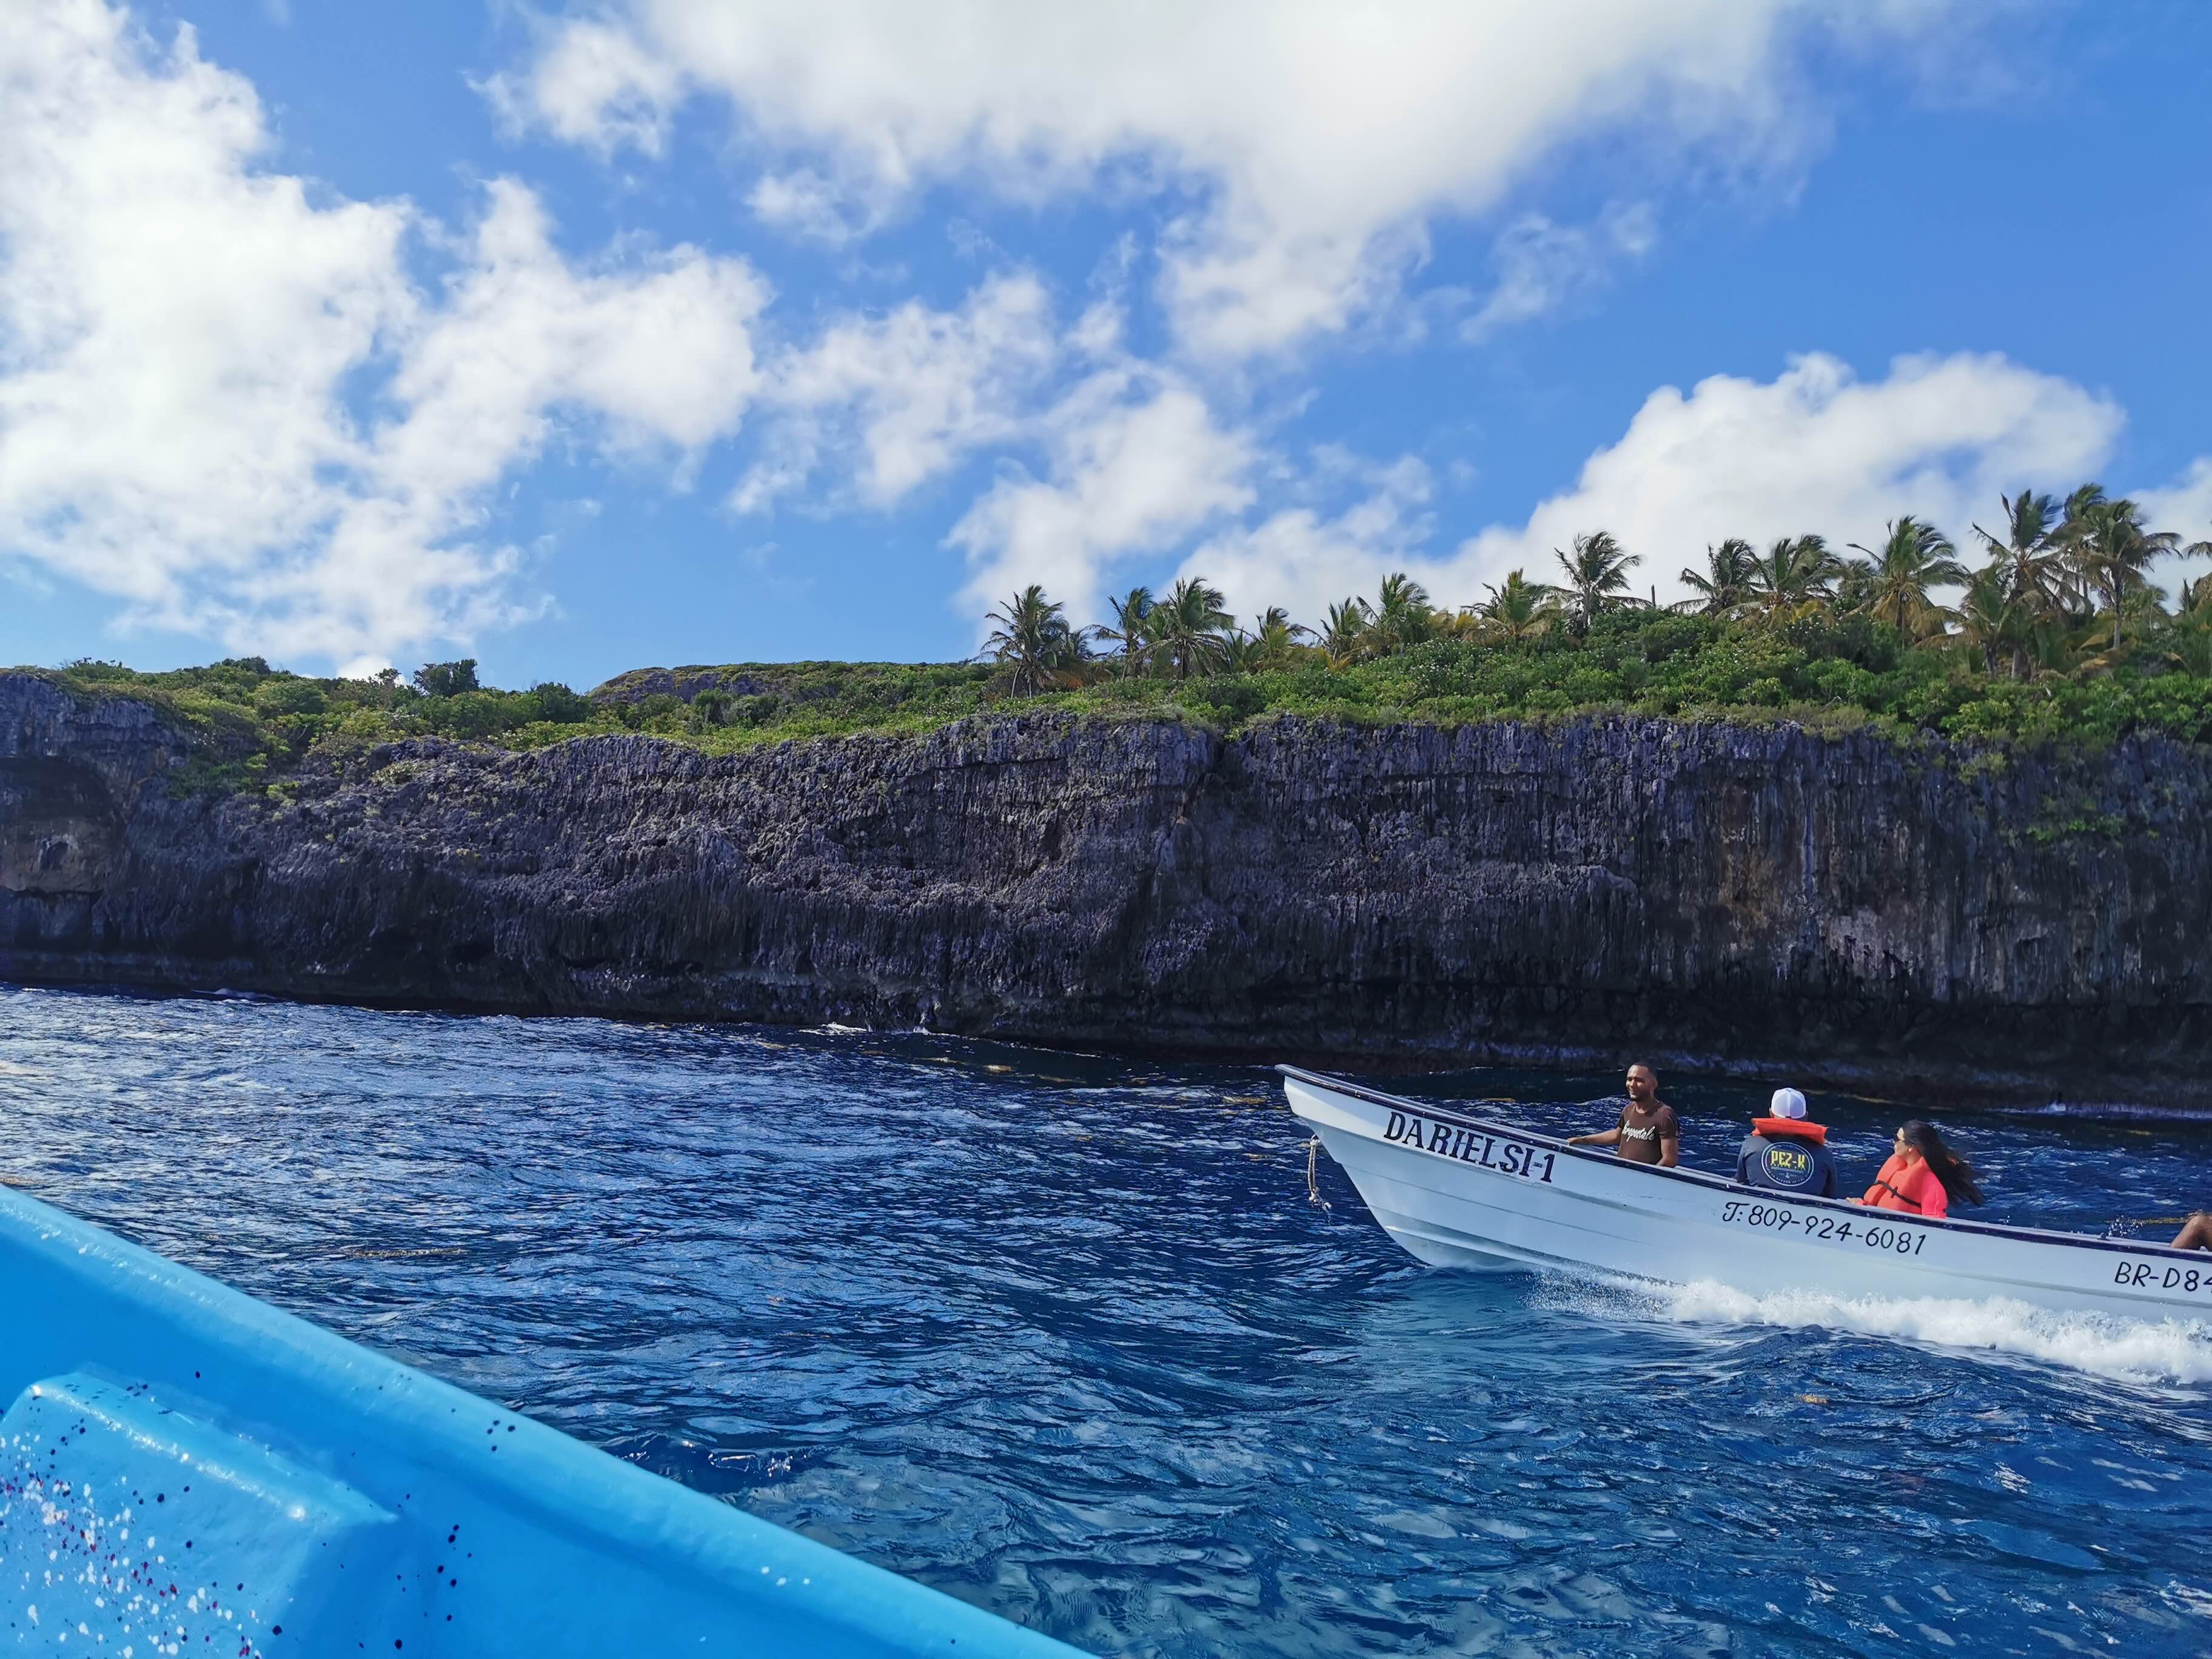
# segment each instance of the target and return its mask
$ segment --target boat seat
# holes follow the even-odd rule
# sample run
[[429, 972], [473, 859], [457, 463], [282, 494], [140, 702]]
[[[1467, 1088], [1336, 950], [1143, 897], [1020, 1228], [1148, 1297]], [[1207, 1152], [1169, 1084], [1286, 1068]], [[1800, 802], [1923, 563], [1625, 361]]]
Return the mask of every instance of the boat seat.
[[0, 1647], [33, 1653], [249, 1656], [353, 1650], [365, 1629], [384, 1626], [409, 1577], [396, 1518], [346, 1484], [300, 1466], [258, 1443], [161, 1404], [147, 1389], [74, 1372], [31, 1384], [0, 1419]]

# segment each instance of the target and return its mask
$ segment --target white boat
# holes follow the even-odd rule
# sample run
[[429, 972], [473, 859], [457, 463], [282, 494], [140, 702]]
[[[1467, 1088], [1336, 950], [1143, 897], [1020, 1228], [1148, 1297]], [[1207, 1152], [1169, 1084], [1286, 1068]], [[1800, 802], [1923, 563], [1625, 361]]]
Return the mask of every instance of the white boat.
[[1756, 1295], [1796, 1290], [1856, 1297], [2015, 1299], [2043, 1308], [2154, 1320], [2171, 1317], [2212, 1322], [2212, 1254], [2158, 1244], [1960, 1219], [1932, 1220], [1830, 1200], [1794, 1197], [1697, 1171], [1639, 1164], [1434, 1103], [1416, 1102], [1287, 1066], [1280, 1067], [1290, 1106], [1346, 1173], [1379, 1223], [1413, 1256], [1435, 1266], [1497, 1267], [1506, 1264], [1686, 1284], [1710, 1281]]

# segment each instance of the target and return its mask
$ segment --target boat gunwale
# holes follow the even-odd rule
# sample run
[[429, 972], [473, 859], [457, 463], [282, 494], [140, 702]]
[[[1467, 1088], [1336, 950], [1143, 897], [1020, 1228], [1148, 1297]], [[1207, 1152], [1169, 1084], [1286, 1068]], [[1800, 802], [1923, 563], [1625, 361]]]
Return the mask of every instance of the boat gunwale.
[[[1870, 1207], [1848, 1200], [1793, 1194], [1753, 1186], [1703, 1170], [1626, 1163], [1610, 1153], [1587, 1151], [1542, 1132], [1504, 1124], [1288, 1064], [1278, 1064], [1274, 1068], [1279, 1074], [1375, 1103], [1410, 1109], [1419, 1115], [1539, 1144], [1547, 1150], [1608, 1168], [1659, 1176], [1724, 1191], [1753, 1194], [1761, 1201], [1802, 1204], [1865, 1215]], [[2207, 1251], [2179, 1249], [2169, 1243], [2139, 1243], [2091, 1235], [1948, 1217], [1939, 1218], [1885, 1210], [1878, 1212], [1897, 1221], [2031, 1243], [2134, 1255], [2152, 1255], [2197, 1263], [2206, 1258]]]
[[[773, 1566], [785, 1618], [895, 1654], [921, 1654], [927, 1644], [972, 1636], [979, 1653], [1036, 1659], [1087, 1659], [1080, 1650], [980, 1606], [681, 1482], [161, 1254], [45, 1199], [0, 1188], [0, 1259], [15, 1251], [63, 1284], [82, 1284], [122, 1309], [168, 1326], [178, 1352], [193, 1352], [275, 1381], [289, 1395], [320, 1402], [335, 1423], [359, 1423], [351, 1449], [381, 1451], [583, 1548], [654, 1571], [677, 1593], [726, 1597], [750, 1619], [772, 1616], [759, 1597]], [[326, 1475], [322, 1443], [252, 1407], [184, 1365], [131, 1368], [156, 1400], [211, 1407], [240, 1431]], [[485, 1412], [514, 1435], [514, 1457], [483, 1461], [473, 1425]], [[390, 1483], [362, 1481], [363, 1496], [384, 1503]], [[74, 1370], [118, 1370], [97, 1352]], [[21, 1395], [0, 1389], [0, 1413]]]

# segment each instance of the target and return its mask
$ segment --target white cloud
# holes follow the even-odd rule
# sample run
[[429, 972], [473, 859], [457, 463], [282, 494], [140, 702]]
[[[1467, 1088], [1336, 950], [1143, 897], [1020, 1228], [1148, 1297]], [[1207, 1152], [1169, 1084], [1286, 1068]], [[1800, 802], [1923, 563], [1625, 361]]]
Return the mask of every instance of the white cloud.
[[[767, 299], [765, 289], [744, 265], [681, 248], [641, 269], [580, 273], [558, 254], [537, 199], [519, 185], [501, 181], [441, 308], [422, 314], [403, 339], [388, 393], [405, 414], [380, 425], [323, 550], [302, 561], [275, 592], [304, 592], [314, 603], [306, 620], [316, 629], [351, 625], [368, 643], [443, 629], [471, 633], [514, 614], [489, 596], [439, 617], [445, 584], [425, 578], [488, 558], [471, 544], [449, 544], [476, 526], [489, 489], [538, 454], [562, 417], [583, 417], [600, 447], [612, 453], [697, 449], [734, 429], [757, 386], [748, 327]], [[514, 557], [502, 550], [488, 556], [499, 576], [511, 573]], [[287, 648], [332, 649], [317, 640]]]
[[1602, 285], [1624, 264], [1643, 258], [1657, 243], [1657, 216], [1649, 203], [1611, 207], [1589, 226], [1563, 226], [1540, 214], [1526, 215], [1501, 234], [1497, 245], [1499, 282], [1478, 311], [1461, 325], [1462, 337], [1472, 343], [1485, 340], [1505, 326], [1528, 321], [1561, 305], [1574, 295]]
[[2164, 488], [2132, 492], [2144, 508], [2146, 520], [2154, 527], [2178, 532], [2185, 544], [2212, 539], [2212, 455], [2197, 459], [2185, 475]]
[[[2025, 486], [2062, 490], [2097, 472], [2108, 458], [2124, 418], [2115, 405], [2061, 378], [2037, 374], [1999, 356], [1900, 357], [1882, 380], [1862, 382], [1832, 356], [1802, 356], [1772, 382], [1715, 375], [1685, 394], [1672, 386], [1651, 393], [1620, 440], [1591, 455], [1573, 487], [1541, 502], [1522, 525], [1493, 525], [1443, 554], [1430, 549], [1430, 471], [1412, 458], [1358, 476], [1342, 458], [1325, 453], [1304, 481], [1341, 492], [1347, 481], [1361, 486], [1352, 506], [1333, 517], [1302, 505], [1212, 536], [1182, 566], [1223, 586], [1241, 613], [1279, 602], [1309, 622], [1347, 593], [1371, 594], [1382, 575], [1403, 569], [1448, 606], [1473, 602], [1516, 566], [1539, 581], [1557, 576], [1553, 554], [1579, 532], [1607, 528], [1644, 562], [1632, 573], [1637, 588], [1680, 597], [1679, 570], [1701, 567], [1707, 545], [1735, 534], [1758, 543], [1813, 530], [1836, 544], [1875, 542], [1887, 521], [1905, 512], [1929, 518], [1966, 543], [1974, 517], [1990, 523], [1999, 497]], [[2169, 496], [2144, 495], [2171, 520], [2198, 490], [2212, 495], [2212, 463], [2204, 463]]]
[[793, 235], [835, 247], [845, 246], [872, 227], [867, 216], [856, 216], [846, 194], [817, 173], [803, 167], [788, 173], [763, 174], [746, 197], [747, 204], [763, 222]]
[[1241, 526], [1208, 538], [1186, 559], [1178, 575], [1206, 577], [1223, 590], [1239, 615], [1255, 613], [1279, 604], [1310, 624], [1332, 604], [1358, 592], [1372, 593], [1384, 574], [1421, 564], [1432, 527], [1425, 509], [1433, 491], [1429, 468], [1411, 456], [1385, 466], [1358, 466], [1337, 453], [1325, 451], [1316, 459], [1316, 481], [1334, 486], [1351, 483], [1365, 492], [1333, 517], [1310, 505], [1281, 508], [1255, 526]]
[[1204, 399], [1185, 384], [1154, 374], [1109, 368], [1079, 386], [1047, 420], [1049, 477], [1007, 476], [974, 504], [946, 538], [967, 554], [972, 574], [963, 597], [981, 607], [1031, 582], [1041, 583], [1080, 621], [1097, 617], [1113, 568], [1122, 561], [1170, 550], [1218, 516], [1243, 510], [1255, 499], [1248, 477], [1258, 457], [1249, 436], [1217, 425]]
[[480, 87], [507, 125], [516, 130], [540, 123], [559, 137], [607, 152], [626, 144], [653, 156], [662, 153], [667, 107], [684, 92], [684, 78], [674, 64], [659, 59], [628, 28], [586, 19], [573, 19], [545, 32], [528, 82], [494, 76]]
[[1819, 354], [1798, 357], [1772, 382], [1714, 375], [1685, 394], [1669, 386], [1650, 394], [1620, 441], [1590, 457], [1573, 489], [1540, 502], [1522, 527], [1492, 526], [1464, 544], [1437, 578], [1465, 600], [1516, 565], [1538, 580], [1552, 574], [1552, 552], [1577, 532], [1606, 528], [1644, 561], [1632, 574], [1638, 586], [1679, 595], [1678, 570], [1701, 566], [1706, 545], [1734, 534], [1759, 542], [1814, 531], [1835, 544], [1875, 543], [1887, 520], [1910, 512], [1966, 538], [1975, 516], [1987, 521], [2000, 495], [2027, 484], [2062, 488], [2090, 475], [2107, 459], [2124, 419], [2118, 407], [2072, 383], [1991, 355], [1900, 356], [1881, 381], [1861, 381], [1838, 359]]
[[[362, 660], [471, 633], [517, 615], [514, 550], [477, 544], [487, 495], [568, 418], [605, 449], [694, 448], [731, 428], [753, 389], [748, 325], [766, 294], [744, 265], [685, 250], [604, 271], [576, 268], [555, 249], [535, 198], [510, 182], [492, 185], [481, 223], [456, 243], [403, 203], [349, 203], [264, 166], [272, 143], [251, 84], [203, 60], [187, 28], [165, 51], [99, 0], [55, 0], [13, 12], [0, 48], [0, 549], [125, 602], [125, 619], [214, 636], [231, 648]], [[417, 233], [456, 265], [442, 292], [427, 295], [410, 283], [404, 259]]]
[[[2164, 488], [2132, 492], [2143, 507], [2145, 520], [2154, 528], [2177, 532], [2185, 548], [2212, 541], [2212, 456], [2200, 457], [2183, 476]], [[2205, 568], [2201, 556], [2169, 564], [2164, 573], [2170, 588], [2203, 573]]]
[[947, 313], [911, 301], [879, 318], [847, 319], [830, 326], [817, 341], [775, 362], [768, 371], [763, 399], [778, 410], [760, 459], [749, 470], [730, 500], [738, 512], [759, 512], [806, 485], [824, 465], [851, 479], [850, 494], [868, 507], [886, 508], [984, 445], [1003, 441], [1024, 429], [1042, 379], [1061, 359], [1048, 294], [1034, 276], [1018, 274], [998, 276], [978, 288], [958, 311]]
[[1424, 253], [1431, 216], [1486, 211], [1547, 154], [1577, 137], [1634, 126], [1650, 155], [1701, 147], [1732, 167], [1767, 167], [1814, 142], [1824, 118], [1794, 70], [1799, 41], [1820, 28], [1870, 52], [1927, 35], [1944, 21], [1941, 0], [1869, 9], [1850, 0], [1532, 0], [1474, 5], [1447, 0], [1352, 7], [1334, 0], [1142, 0], [1108, 6], [1035, 5], [1024, 0], [955, 0], [921, 8], [895, 0], [826, 0], [800, 7], [757, 0], [608, 0], [540, 32], [534, 58], [490, 88], [509, 115], [596, 149], [662, 147], [676, 106], [702, 93], [730, 100], [741, 131], [768, 158], [805, 157], [808, 222], [820, 219], [817, 186], [835, 185], [875, 215], [934, 178], [973, 175], [1016, 200], [1097, 186], [1169, 192], [1179, 215], [1164, 235], [1164, 286], [1188, 343], [1228, 355], [1273, 349], [1385, 301]]

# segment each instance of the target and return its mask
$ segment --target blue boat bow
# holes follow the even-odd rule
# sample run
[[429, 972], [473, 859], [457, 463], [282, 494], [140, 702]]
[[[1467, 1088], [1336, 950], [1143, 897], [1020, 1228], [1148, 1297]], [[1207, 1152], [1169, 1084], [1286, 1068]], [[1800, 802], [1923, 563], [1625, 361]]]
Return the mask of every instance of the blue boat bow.
[[676, 1485], [246, 1296], [31, 1199], [0, 1192], [0, 1401], [12, 1400], [0, 1426], [0, 1641], [12, 1651], [122, 1656], [535, 1655], [959, 1656], [959, 1659], [1066, 1659], [1076, 1650]]

